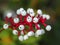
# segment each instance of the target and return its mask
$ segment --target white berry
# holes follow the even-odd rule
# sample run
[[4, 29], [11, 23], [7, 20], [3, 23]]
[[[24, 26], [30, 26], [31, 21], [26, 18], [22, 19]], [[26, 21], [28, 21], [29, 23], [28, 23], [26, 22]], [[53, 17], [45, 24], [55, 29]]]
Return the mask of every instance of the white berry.
[[47, 31], [50, 31], [51, 30], [51, 26], [49, 25], [47, 25], [46, 28]]
[[22, 8], [20, 8], [20, 11], [25, 10]]
[[27, 40], [28, 39], [28, 35], [24, 35], [24, 40]]
[[19, 18], [14, 18], [14, 23], [19, 23]]
[[29, 13], [31, 17], [34, 17], [35, 14], [33, 8], [32, 10], [31, 8]]
[[41, 30], [37, 30], [35, 34], [36, 37], [40, 36], [38, 35], [43, 35], [45, 32], [42, 28]]
[[22, 41], [24, 40], [24, 36], [20, 35], [22, 36], [19, 36], [19, 40]]
[[20, 10], [19, 8], [16, 12], [19, 16], [20, 13]]
[[29, 36], [33, 36], [34, 34], [33, 30], [32, 32], [31, 30], [30, 33], [29, 31], [27, 35]]
[[37, 11], [37, 15], [38, 14], [42, 15], [42, 10], [38, 9]]
[[12, 17], [12, 13], [10, 12], [8, 12], [6, 16], [9, 18]]
[[32, 17], [28, 16], [27, 18], [27, 22], [32, 22]]
[[46, 19], [49, 20], [50, 18], [50, 16], [48, 15], [46, 15]]
[[21, 35], [24, 35], [24, 33], [25, 32], [21, 31]]
[[8, 27], [8, 24], [4, 24], [3, 27], [4, 29], [8, 29], [9, 25]]
[[46, 18], [46, 14], [44, 14], [42, 16], [44, 20]]
[[24, 28], [24, 25], [19, 25], [19, 30], [24, 30], [25, 26]]
[[18, 34], [18, 31], [17, 30], [13, 30], [13, 34], [16, 35]]
[[38, 18], [34, 17], [33, 20], [34, 23], [38, 23]]
[[27, 11], [28, 15], [30, 12], [30, 8], [28, 8]]
[[22, 10], [21, 13], [22, 16], [26, 16], [26, 11], [24, 10]]

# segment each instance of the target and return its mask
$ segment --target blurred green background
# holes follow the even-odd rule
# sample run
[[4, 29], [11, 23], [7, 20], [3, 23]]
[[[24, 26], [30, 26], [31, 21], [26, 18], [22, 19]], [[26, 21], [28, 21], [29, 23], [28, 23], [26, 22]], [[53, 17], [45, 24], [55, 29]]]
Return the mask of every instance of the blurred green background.
[[4, 25], [4, 21], [2, 20], [4, 20], [3, 15], [4, 17], [4, 12], [7, 10], [14, 10], [12, 11], [16, 12], [16, 10], [22, 7], [26, 10], [28, 8], [33, 8], [36, 12], [37, 9], [41, 9], [43, 12], [44, 13], [48, 14], [52, 17], [51, 18], [48, 22], [47, 20], [47, 24], [50, 24], [52, 26], [52, 30], [49, 32], [45, 31], [47, 32], [43, 35], [37, 38], [35, 37], [30, 37], [28, 40], [21, 42], [18, 40], [18, 37], [12, 34], [12, 30], [10, 29], [4, 30], [1, 32], [0, 33], [0, 45], [60, 45], [60, 0], [0, 0], [0, 28], [1, 30], [3, 23]]

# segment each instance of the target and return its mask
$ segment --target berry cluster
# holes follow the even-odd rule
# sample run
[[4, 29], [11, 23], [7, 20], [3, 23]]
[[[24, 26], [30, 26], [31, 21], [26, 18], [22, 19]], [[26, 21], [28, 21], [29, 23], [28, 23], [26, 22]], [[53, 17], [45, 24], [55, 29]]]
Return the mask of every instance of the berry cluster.
[[[49, 31], [51, 30], [51, 26], [46, 24], [45, 22], [50, 19], [50, 16], [46, 14], [42, 14], [42, 10], [38, 9], [37, 11], [37, 15], [35, 15], [34, 10], [32, 8], [28, 8], [26, 12], [23, 8], [21, 8], [17, 10], [16, 13], [17, 13], [16, 17], [13, 18], [12, 15], [13, 17], [12, 13], [8, 13], [5, 18], [6, 25], [5, 23], [3, 26], [3, 28], [6, 29], [11, 28], [13, 32], [14, 35], [18, 35], [18, 39], [21, 41], [26, 40], [31, 36], [39, 37], [37, 36], [42, 35], [45, 33], [45, 30], [39, 25], [42, 24], [48, 32]], [[27, 27], [25, 26], [28, 26], [28, 29], [26, 29]], [[35, 27], [36, 30], [34, 30]]]

